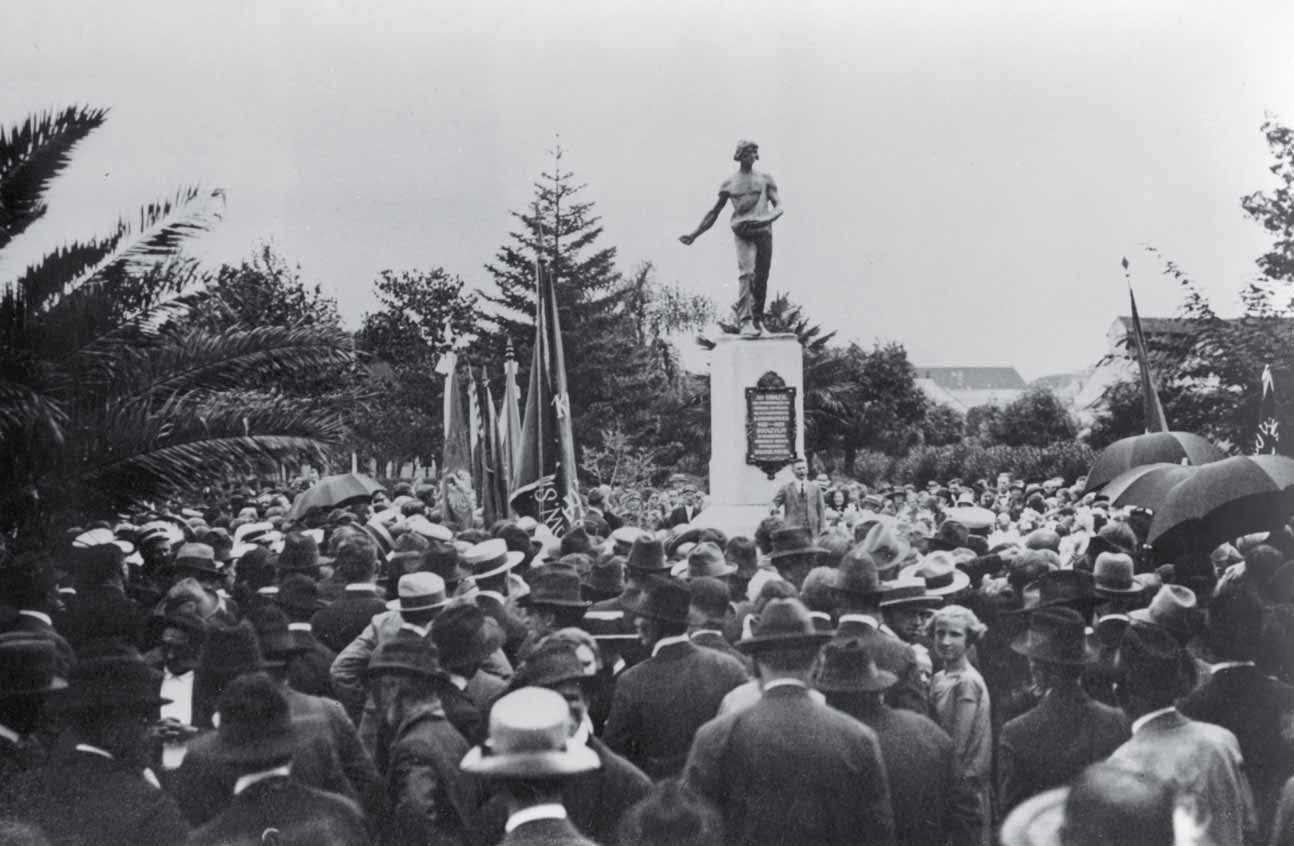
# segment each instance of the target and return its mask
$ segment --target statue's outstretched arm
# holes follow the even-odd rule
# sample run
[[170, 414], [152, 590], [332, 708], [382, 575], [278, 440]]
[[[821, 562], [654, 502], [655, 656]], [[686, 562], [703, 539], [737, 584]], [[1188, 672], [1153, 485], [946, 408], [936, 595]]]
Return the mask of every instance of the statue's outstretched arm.
[[686, 245], [689, 245], [699, 236], [712, 227], [729, 199], [729, 194], [721, 192], [716, 203], [706, 214], [698, 226], [693, 232], [680, 236], [679, 240]]

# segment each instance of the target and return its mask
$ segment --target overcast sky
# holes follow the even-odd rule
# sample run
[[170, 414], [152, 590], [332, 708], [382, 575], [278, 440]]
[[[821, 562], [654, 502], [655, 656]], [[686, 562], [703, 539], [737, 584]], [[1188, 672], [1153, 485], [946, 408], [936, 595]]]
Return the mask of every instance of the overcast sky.
[[1129, 256], [1143, 315], [1171, 315], [1181, 297], [1141, 245], [1152, 244], [1187, 268], [1227, 311], [1268, 239], [1239, 209], [1240, 195], [1273, 185], [1260, 125], [1266, 111], [1294, 123], [1294, 2], [1267, 0], [1232, 3], [1101, 0], [990, 2], [623, 2], [568, 0], [529, 3], [310, 0], [8, 4], [0, 60], [0, 122], [13, 125], [32, 110], [81, 103], [111, 107], [109, 123], [84, 144], [50, 198], [52, 212], [0, 258], [0, 279], [10, 279], [42, 252], [70, 238], [102, 233], [120, 213], [193, 182], [227, 190], [225, 221], [196, 248], [211, 260], [238, 260], [267, 238], [337, 298], [350, 325], [374, 305], [370, 284], [380, 269], [442, 266], [476, 286], [489, 284], [482, 266], [504, 240], [557, 136], [618, 251], [622, 271], [651, 259], [661, 275], [729, 303], [736, 295], [732, 239], [722, 223], [688, 249], [676, 242], [712, 203], [739, 137], [759, 141], [762, 168], [777, 178], [787, 212], [776, 228], [771, 281], [846, 339], [901, 341], [919, 365], [1014, 365], [1027, 377], [1084, 367], [1100, 356], [1109, 322], [1128, 307], [1119, 258]]

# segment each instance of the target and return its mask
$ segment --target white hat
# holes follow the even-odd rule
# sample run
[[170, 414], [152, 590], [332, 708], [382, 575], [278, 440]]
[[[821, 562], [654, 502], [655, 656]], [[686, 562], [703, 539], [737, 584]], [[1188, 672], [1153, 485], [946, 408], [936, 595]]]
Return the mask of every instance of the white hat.
[[471, 547], [461, 554], [463, 564], [473, 569], [473, 577], [477, 579], [486, 578], [508, 571], [521, 562], [525, 557], [524, 553], [508, 551], [505, 540], [495, 538], [479, 543]]

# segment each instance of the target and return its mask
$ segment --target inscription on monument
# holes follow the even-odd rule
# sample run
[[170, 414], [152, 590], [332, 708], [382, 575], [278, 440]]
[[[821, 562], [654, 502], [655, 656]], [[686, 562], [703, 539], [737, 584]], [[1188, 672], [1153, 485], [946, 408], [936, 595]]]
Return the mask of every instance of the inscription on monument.
[[770, 479], [783, 467], [799, 459], [796, 450], [795, 387], [786, 387], [783, 380], [776, 373], [770, 372], [763, 375], [755, 386], [745, 388], [747, 407], [746, 423], [747, 435], [746, 463], [761, 468]]

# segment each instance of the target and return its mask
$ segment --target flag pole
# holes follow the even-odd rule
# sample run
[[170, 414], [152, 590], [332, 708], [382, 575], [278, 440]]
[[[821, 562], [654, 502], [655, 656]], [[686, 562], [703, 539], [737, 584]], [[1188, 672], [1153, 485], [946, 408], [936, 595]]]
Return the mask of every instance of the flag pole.
[[1121, 262], [1129, 292], [1133, 330], [1133, 339], [1139, 367], [1144, 406], [1145, 432], [1168, 432], [1169, 428], [1163, 408], [1159, 398], [1150, 365], [1144, 337], [1130, 277], [1128, 260], [1124, 257]]

